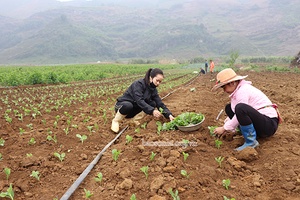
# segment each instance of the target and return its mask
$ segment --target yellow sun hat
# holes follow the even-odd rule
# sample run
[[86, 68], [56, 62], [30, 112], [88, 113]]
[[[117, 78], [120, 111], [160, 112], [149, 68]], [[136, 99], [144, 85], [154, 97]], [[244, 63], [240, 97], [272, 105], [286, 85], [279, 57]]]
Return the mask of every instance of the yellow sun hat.
[[231, 68], [226, 68], [218, 73], [216, 79], [217, 79], [216, 84], [212, 89], [212, 91], [214, 91], [223, 86], [231, 82], [244, 79], [249, 75], [243, 76], [237, 75], [235, 71]]

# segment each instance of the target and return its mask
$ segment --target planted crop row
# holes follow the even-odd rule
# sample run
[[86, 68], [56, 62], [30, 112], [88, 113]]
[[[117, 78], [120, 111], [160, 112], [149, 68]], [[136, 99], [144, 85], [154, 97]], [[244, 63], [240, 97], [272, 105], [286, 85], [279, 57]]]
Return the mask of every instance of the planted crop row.
[[151, 67], [157, 67], [163, 69], [172, 69], [180, 67], [179, 65], [136, 65], [114, 64], [90, 64], [88, 65], [78, 65], [56, 66], [32, 66], [28, 67], [20, 66], [0, 67], [0, 85], [5, 86], [31, 85], [38, 84], [47, 84], [68, 83], [77, 81], [96, 80], [100, 80], [104, 78], [108, 78], [112, 77], [137, 74], [144, 72]]

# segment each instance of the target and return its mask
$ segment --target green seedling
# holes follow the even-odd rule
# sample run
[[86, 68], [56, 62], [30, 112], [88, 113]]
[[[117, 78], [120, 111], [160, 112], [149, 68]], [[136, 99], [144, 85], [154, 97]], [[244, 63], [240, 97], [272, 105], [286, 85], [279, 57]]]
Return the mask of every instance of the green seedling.
[[178, 189], [177, 191], [176, 189], [174, 193], [172, 188], [170, 188], [169, 191], [170, 195], [172, 196], [173, 200], [180, 200], [180, 198], [178, 194]]
[[5, 115], [5, 120], [9, 123], [11, 123], [12, 122], [12, 118], [7, 115]]
[[58, 122], [56, 121], [54, 121], [53, 126], [54, 128], [58, 128], [57, 127]]
[[34, 155], [32, 153], [28, 153], [27, 152], [26, 157], [32, 157]]
[[185, 177], [185, 178], [189, 178], [189, 177], [191, 173], [189, 175], [186, 170], [181, 170], [181, 175]]
[[136, 128], [134, 132], [139, 133], [140, 133], [140, 128], [138, 128], [140, 127]]
[[88, 131], [89, 129], [90, 134], [92, 134], [93, 130], [92, 130], [94, 126], [87, 126]]
[[25, 131], [23, 128], [19, 128], [19, 132], [21, 136]]
[[141, 168], [139, 169], [145, 174], [146, 180], [148, 177], [148, 173], [149, 167], [148, 166], [144, 166]]
[[27, 143], [30, 145], [32, 145], [36, 143], [35, 138], [30, 138], [29, 142]]
[[222, 181], [223, 185], [227, 191], [229, 189], [231, 181], [229, 180], [231, 179], [225, 179], [223, 180]]
[[85, 135], [76, 134], [76, 137], [79, 138], [82, 143], [83, 145], [83, 143], [87, 138], [87, 136]]
[[160, 107], [159, 110], [160, 113], [163, 114], [165, 113], [163, 108]]
[[1, 153], [0, 154], [0, 161], [3, 160], [3, 157]]
[[150, 160], [153, 161], [156, 155], [156, 153], [152, 152], [151, 151]]
[[30, 176], [30, 177], [34, 177], [35, 178], [39, 181], [40, 179], [40, 175], [39, 171], [32, 171], [32, 172]]
[[114, 161], [117, 161], [118, 158], [120, 153], [121, 153], [121, 150], [113, 149], [112, 152], [112, 157]]
[[220, 149], [220, 148], [223, 143], [221, 140], [216, 139], [215, 142], [215, 144], [216, 148]]
[[225, 196], [223, 196], [223, 199], [226, 200], [235, 200], [235, 198], [229, 198]]
[[220, 168], [223, 166], [221, 166], [223, 159], [224, 161], [224, 157], [220, 156], [219, 157], [215, 157], [216, 162], [218, 163]]
[[107, 113], [105, 109], [103, 109], [103, 114], [102, 117], [105, 125], [107, 122]]
[[73, 123], [72, 128], [78, 129], [78, 125], [74, 124]]
[[10, 184], [10, 185], [6, 192], [2, 192], [0, 193], [0, 197], [7, 198], [12, 199], [10, 200], [14, 200], [14, 192], [12, 186], [12, 184]]
[[147, 123], [148, 122], [146, 122], [142, 124], [141, 127], [141, 128], [146, 129]]
[[130, 198], [130, 200], [136, 200], [136, 196], [137, 195], [133, 194], [132, 195]]
[[70, 134], [69, 133], [69, 127], [67, 127], [63, 129], [66, 135]]
[[215, 135], [214, 130], [219, 126], [208, 126], [209, 132], [211, 136], [216, 136], [216, 133]]
[[6, 174], [6, 180], [8, 180], [11, 173], [11, 169], [9, 168], [4, 168], [3, 172]]
[[56, 152], [54, 154], [55, 158], [56, 157], [62, 162], [63, 161], [65, 157], [65, 153], [62, 153], [60, 154]]
[[163, 127], [161, 122], [159, 121], [156, 122], [157, 128], [157, 134], [160, 135], [160, 131], [161, 132]]
[[50, 135], [48, 135], [46, 139], [49, 141], [53, 141], [53, 142], [57, 143], [57, 141], [56, 136], [53, 136], [53, 137]]
[[133, 137], [129, 135], [126, 135], [126, 144], [129, 144], [131, 141], [132, 143]]
[[103, 175], [100, 171], [94, 179], [96, 182], [100, 182], [101, 184], [103, 177]]
[[184, 157], [184, 161], [186, 161], [189, 156], [189, 154], [184, 152], [182, 152], [182, 153]]
[[93, 193], [92, 195], [91, 191], [87, 190], [84, 188], [85, 196], [85, 198], [90, 199], [88, 198], [92, 197]]
[[0, 146], [4, 146], [5, 142], [6, 141], [2, 138], [0, 138]]
[[189, 145], [189, 140], [185, 139], [183, 139], [182, 142], [185, 148], [186, 147]]
[[31, 129], [29, 130], [33, 130], [33, 124], [29, 123], [31, 124], [28, 124], [25, 126]]

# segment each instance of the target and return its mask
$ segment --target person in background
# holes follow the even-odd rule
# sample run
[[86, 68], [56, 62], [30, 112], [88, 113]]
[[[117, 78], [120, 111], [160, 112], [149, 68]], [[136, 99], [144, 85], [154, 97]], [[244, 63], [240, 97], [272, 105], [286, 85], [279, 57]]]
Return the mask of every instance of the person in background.
[[212, 74], [214, 72], [214, 68], [215, 66], [213, 60], [210, 60], [210, 73]]
[[[115, 107], [116, 114], [112, 122], [111, 126], [111, 130], [116, 133], [119, 132], [119, 123], [125, 118], [133, 118], [133, 122], [137, 125], [139, 125], [138, 120], [144, 116], [138, 113], [142, 113], [142, 111], [147, 114], [152, 115], [157, 118], [161, 117], [163, 115], [170, 120], [174, 119], [173, 115], [162, 101], [158, 94], [157, 88], [161, 83], [163, 81], [164, 77], [163, 71], [161, 69], [155, 68], [154, 69], [150, 68], [146, 73], [144, 78], [134, 81], [125, 92], [122, 96], [118, 98]], [[161, 112], [157, 109], [162, 109], [163, 112]]]
[[200, 68], [200, 70], [199, 75], [203, 74], [207, 74], [206, 73], [203, 68]]
[[205, 73], [207, 73], [208, 67], [208, 62], [209, 61], [205, 60]]
[[240, 151], [248, 147], [256, 148], [259, 144], [256, 137], [260, 137], [262, 138], [274, 135], [278, 127], [278, 125], [281, 120], [276, 104], [273, 104], [269, 98], [260, 90], [254, 87], [250, 81], [243, 80], [248, 76], [240, 76], [236, 74], [234, 70], [230, 68], [226, 68], [218, 73], [216, 78], [217, 80], [216, 85], [211, 89], [214, 91], [221, 87], [227, 94], [228, 92], [230, 99], [230, 103], [226, 105], [225, 110], [228, 117], [226, 118], [222, 127], [217, 127], [214, 132], [219, 137], [224, 135], [228, 131], [234, 132], [238, 125], [246, 143], [234, 150]]

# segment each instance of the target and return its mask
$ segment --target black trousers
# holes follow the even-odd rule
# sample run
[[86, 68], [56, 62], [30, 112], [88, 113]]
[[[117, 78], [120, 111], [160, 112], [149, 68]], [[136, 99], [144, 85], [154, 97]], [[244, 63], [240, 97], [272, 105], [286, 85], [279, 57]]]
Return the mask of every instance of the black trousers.
[[[126, 115], [125, 119], [126, 118], [132, 118], [136, 115], [142, 111], [142, 107], [141, 109], [136, 103], [132, 103], [128, 101], [123, 101], [121, 102], [117, 102], [115, 105], [115, 109], [116, 113], [119, 109], [119, 111], [122, 115]], [[151, 106], [155, 108], [156, 107], [156, 103], [153, 101], [152, 101], [148, 104]]]
[[235, 114], [236, 116], [238, 121], [241, 126], [246, 126], [252, 124], [256, 130], [257, 136], [262, 138], [267, 137], [274, 135], [278, 127], [278, 118], [271, 118], [267, 116], [262, 114], [252, 107], [248, 105], [243, 103], [238, 103], [235, 108], [235, 113], [231, 108], [231, 104], [227, 104], [225, 108], [225, 111], [227, 115], [231, 120]]

